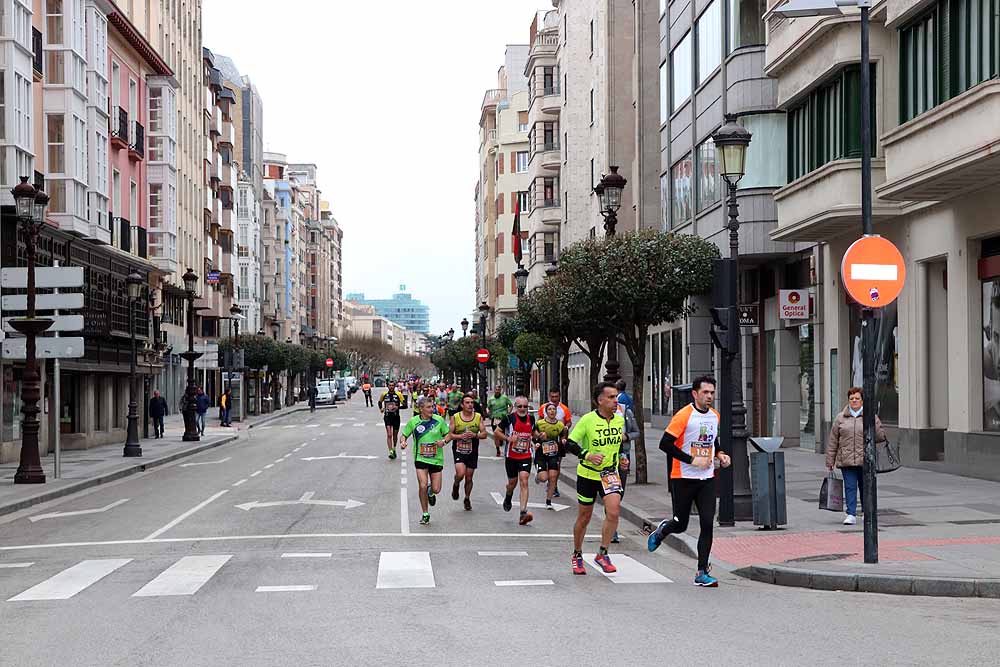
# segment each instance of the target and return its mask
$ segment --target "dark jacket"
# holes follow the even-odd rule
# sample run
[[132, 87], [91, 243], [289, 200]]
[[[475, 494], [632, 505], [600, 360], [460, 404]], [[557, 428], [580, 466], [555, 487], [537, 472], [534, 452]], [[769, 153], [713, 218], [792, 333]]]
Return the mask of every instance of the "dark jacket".
[[149, 414], [153, 417], [162, 417], [168, 415], [168, 406], [166, 400], [161, 396], [150, 398], [149, 405]]
[[210, 406], [210, 399], [208, 395], [203, 393], [196, 396], [196, 409], [199, 414], [206, 414]]

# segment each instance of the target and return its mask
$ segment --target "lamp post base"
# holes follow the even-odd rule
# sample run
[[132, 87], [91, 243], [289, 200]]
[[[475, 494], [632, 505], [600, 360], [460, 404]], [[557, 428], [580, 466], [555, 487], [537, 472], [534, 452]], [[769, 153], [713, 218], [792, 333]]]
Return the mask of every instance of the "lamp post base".
[[185, 431], [182, 438], [182, 441], [187, 442], [196, 442], [200, 441], [200, 435], [197, 428], [195, 410], [193, 409], [183, 411], [183, 415], [185, 426]]
[[40, 467], [31, 467], [20, 469], [15, 473], [14, 480], [14, 484], [42, 484], [46, 483], [46, 477], [44, 471]]

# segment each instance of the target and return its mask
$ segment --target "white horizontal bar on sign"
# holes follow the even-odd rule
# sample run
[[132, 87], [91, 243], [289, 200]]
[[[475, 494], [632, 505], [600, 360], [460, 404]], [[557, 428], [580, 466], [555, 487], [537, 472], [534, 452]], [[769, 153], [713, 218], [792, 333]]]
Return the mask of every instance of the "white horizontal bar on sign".
[[[44, 337], [36, 339], [36, 357], [42, 359], [53, 358], [80, 358], [84, 356], [84, 339], [80, 337], [69, 337], [55, 338]], [[2, 344], [3, 359], [26, 359], [26, 338], [6, 338]]]
[[879, 264], [850, 264], [850, 271], [851, 279], [860, 280], [893, 281], [898, 280], [898, 267], [894, 264], [885, 265]]
[[[59, 315], [47, 318], [53, 320], [53, 324], [45, 332], [72, 332], [81, 331], [84, 327], [84, 319], [83, 315]], [[8, 333], [17, 333], [17, 331], [10, 323], [8, 316], [3, 319], [3, 330]]]
[[[40, 289], [57, 288], [74, 288], [83, 286], [84, 276], [83, 267], [35, 267], [35, 286]], [[5, 268], [0, 271], [0, 286], [8, 288], [27, 288], [27, 268]]]
[[[36, 310], [76, 310], [84, 307], [84, 295], [80, 293], [67, 293], [63, 294], [36, 294]], [[3, 311], [23, 311], [27, 309], [26, 295], [5, 295], [0, 302]]]

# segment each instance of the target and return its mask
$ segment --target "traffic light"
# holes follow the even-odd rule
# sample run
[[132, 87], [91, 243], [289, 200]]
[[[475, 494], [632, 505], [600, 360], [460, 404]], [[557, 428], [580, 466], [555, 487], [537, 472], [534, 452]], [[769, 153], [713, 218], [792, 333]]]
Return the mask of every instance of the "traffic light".
[[725, 354], [734, 354], [736, 350], [736, 328], [738, 324], [736, 317], [737, 313], [735, 307], [712, 307], [710, 313], [713, 321], [713, 325], [710, 334], [713, 344]]
[[713, 278], [712, 305], [710, 312], [713, 322], [713, 326], [710, 335], [714, 345], [726, 354], [735, 354], [737, 345], [736, 341], [738, 322], [738, 318], [733, 290], [733, 279], [734, 261], [730, 259], [719, 259], [713, 261]]

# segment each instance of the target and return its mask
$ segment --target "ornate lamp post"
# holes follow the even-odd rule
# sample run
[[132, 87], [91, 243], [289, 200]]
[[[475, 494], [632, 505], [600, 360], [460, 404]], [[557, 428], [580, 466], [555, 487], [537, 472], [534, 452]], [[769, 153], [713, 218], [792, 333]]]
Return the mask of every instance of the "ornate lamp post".
[[[616, 232], [617, 212], [621, 206], [622, 193], [627, 183], [626, 179], [618, 173], [618, 166], [609, 166], [610, 173], [602, 176], [601, 180], [594, 189], [600, 200], [600, 211], [605, 221], [604, 228], [607, 236], [614, 236]], [[617, 382], [620, 378], [618, 355], [618, 344], [612, 335], [608, 340], [607, 351], [606, 372], [604, 378], [605, 382]]]
[[462, 336], [465, 337], [469, 326], [469, 322], [467, 318], [463, 317], [460, 324], [462, 331]]
[[41, 466], [38, 446], [40, 383], [36, 352], [36, 338], [53, 324], [52, 318], [40, 318], [36, 316], [35, 260], [38, 235], [45, 221], [45, 214], [49, 198], [44, 192], [36, 190], [28, 181], [27, 177], [21, 176], [21, 182], [10, 191], [15, 199], [17, 218], [25, 238], [27, 275], [26, 316], [22, 318], [12, 318], [10, 322], [13, 328], [26, 337], [26, 350], [25, 368], [21, 393], [22, 409], [22, 440], [19, 465], [14, 478], [14, 483], [25, 484], [45, 483], [46, 478]]
[[[487, 342], [486, 331], [488, 318], [491, 308], [485, 300], [478, 307], [480, 315], [479, 322], [479, 334], [481, 337], [483, 347], [486, 347]], [[480, 364], [479, 370], [480, 398], [480, 405], [485, 409], [488, 393], [486, 364]]]
[[[514, 274], [515, 281], [517, 288], [518, 299], [524, 296], [526, 289], [529, 273], [520, 263]], [[518, 364], [516, 384], [517, 384], [516, 393], [522, 395], [527, 396], [528, 390], [528, 381], [527, 374], [523, 367], [523, 363], [518, 358]]]
[[231, 391], [231, 378], [232, 374], [236, 369], [237, 356], [235, 351], [239, 349], [239, 320], [243, 311], [238, 304], [234, 303], [229, 310], [231, 317], [231, 322], [233, 323], [234, 337], [231, 355], [232, 363], [227, 376], [227, 389]]
[[142, 457], [142, 451], [138, 436], [138, 424], [136, 375], [136, 340], [134, 316], [134, 304], [139, 297], [143, 280], [141, 275], [133, 270], [126, 278], [128, 301], [129, 329], [131, 341], [130, 366], [130, 391], [127, 418], [127, 431], [123, 454], [124, 457]]
[[195, 382], [194, 364], [195, 360], [201, 357], [202, 353], [194, 351], [194, 301], [199, 277], [189, 267], [182, 277], [188, 303], [187, 325], [188, 341], [188, 350], [180, 355], [188, 362], [187, 379], [187, 387], [185, 392], [183, 413], [185, 429], [182, 441], [199, 441], [200, 437], [196, 422], [196, 412], [197, 388]]
[[722, 412], [722, 434], [726, 434], [725, 425], [730, 429], [728, 443], [724, 438], [723, 443], [733, 461], [732, 468], [722, 469], [720, 475], [721, 488], [719, 510], [719, 525], [732, 526], [736, 520], [749, 520], [753, 518], [747, 449], [746, 409], [743, 398], [741, 356], [741, 329], [734, 314], [738, 303], [739, 230], [737, 184], [745, 173], [746, 151], [753, 136], [731, 115], [727, 115], [725, 124], [713, 134], [714, 144], [721, 157], [719, 163], [722, 176], [728, 187], [727, 203], [728, 207], [731, 268], [726, 292], [731, 302], [724, 305], [730, 309], [730, 354], [723, 350], [721, 378], [724, 395], [720, 397]]

